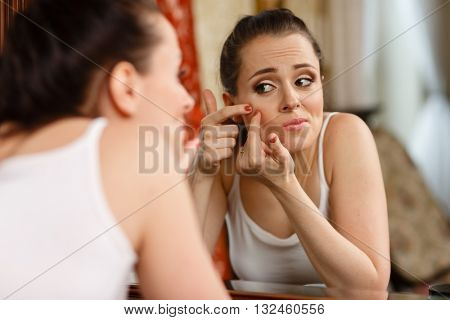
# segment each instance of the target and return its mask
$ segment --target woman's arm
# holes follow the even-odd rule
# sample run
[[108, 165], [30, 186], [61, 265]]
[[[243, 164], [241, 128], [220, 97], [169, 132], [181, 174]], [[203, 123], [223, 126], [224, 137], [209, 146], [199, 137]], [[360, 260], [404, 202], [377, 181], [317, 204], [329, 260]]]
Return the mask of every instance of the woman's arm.
[[188, 185], [183, 176], [164, 177], [165, 181], [160, 183], [172, 189], [145, 208], [145, 230], [139, 253], [140, 258], [137, 269], [143, 294], [146, 298], [169, 299], [227, 299], [228, 297], [219, 276], [213, 267], [211, 259], [201, 238], [196, 221], [196, 216]]
[[211, 91], [205, 90], [203, 94], [206, 112], [206, 116], [202, 119], [201, 126], [200, 145], [191, 169], [189, 173], [189, 180], [193, 194], [196, 206], [202, 233], [210, 252], [212, 252], [224, 221], [227, 206], [225, 193], [222, 180], [223, 172], [223, 163], [231, 160], [239, 131], [237, 125], [223, 125], [222, 123], [234, 116], [251, 113], [248, 105], [238, 105], [228, 106], [218, 110], [215, 98]]
[[389, 242], [386, 201], [381, 171], [376, 147], [369, 129], [360, 119], [353, 115], [339, 114], [331, 121], [327, 131], [328, 140], [327, 157], [331, 157], [332, 171], [329, 200], [329, 221], [320, 215], [318, 209], [301, 187], [294, 175], [272, 189], [292, 222], [296, 232], [315, 268], [328, 287], [386, 289], [390, 275]]
[[201, 234], [205, 242], [209, 252], [213, 253], [221, 228], [222, 228], [227, 210], [227, 203], [226, 196], [222, 181], [222, 173], [220, 172], [215, 175], [207, 175], [197, 170], [190, 176], [190, 184], [197, 211]]

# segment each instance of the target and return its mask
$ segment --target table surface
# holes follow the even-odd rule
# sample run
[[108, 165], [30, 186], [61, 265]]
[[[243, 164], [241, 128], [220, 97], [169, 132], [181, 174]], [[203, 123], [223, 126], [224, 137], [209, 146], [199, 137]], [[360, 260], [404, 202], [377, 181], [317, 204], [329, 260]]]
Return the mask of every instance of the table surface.
[[[375, 291], [363, 290], [355, 290], [331, 288], [320, 287], [319, 285], [300, 285], [256, 282], [240, 280], [225, 281], [225, 285], [232, 299], [241, 300], [273, 300], [328, 300], [341, 299], [388, 300], [422, 300], [433, 299], [433, 297], [414, 293], [402, 292]], [[143, 299], [140, 294], [138, 285], [131, 285], [129, 291], [129, 299]]]
[[425, 300], [430, 298], [426, 295], [415, 294], [417, 293], [379, 291], [331, 288], [327, 288], [322, 285], [300, 285], [290, 284], [268, 283], [248, 281], [238, 280], [225, 281], [226, 286], [233, 299], [279, 299], [302, 300], [327, 300], [342, 299], [387, 300]]

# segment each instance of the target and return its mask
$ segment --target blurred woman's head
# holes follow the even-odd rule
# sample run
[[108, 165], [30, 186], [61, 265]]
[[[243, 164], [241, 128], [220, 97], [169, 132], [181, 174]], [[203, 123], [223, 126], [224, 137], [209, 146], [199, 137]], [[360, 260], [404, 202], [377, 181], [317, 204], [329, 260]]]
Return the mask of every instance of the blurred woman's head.
[[71, 116], [95, 117], [101, 115], [114, 119], [128, 117], [143, 123], [174, 123], [182, 119], [185, 112], [194, 103], [180, 83], [178, 76], [181, 54], [173, 28], [161, 14], [153, 0], [35, 0], [23, 14], [17, 14], [7, 36], [0, 62], [0, 124], [9, 123], [20, 130], [31, 130], [58, 119]]
[[[273, 132], [277, 133], [284, 145], [292, 152], [311, 146], [320, 131], [323, 113], [323, 97], [321, 75], [321, 67], [322, 55], [319, 46], [302, 20], [286, 9], [264, 11], [254, 16], [246, 16], [239, 21], [225, 43], [221, 54], [220, 67], [221, 80], [225, 90], [224, 101], [226, 105], [248, 103], [252, 105], [254, 112], [259, 111], [261, 115], [261, 126], [263, 139]], [[250, 119], [247, 115], [243, 120], [247, 125]]]

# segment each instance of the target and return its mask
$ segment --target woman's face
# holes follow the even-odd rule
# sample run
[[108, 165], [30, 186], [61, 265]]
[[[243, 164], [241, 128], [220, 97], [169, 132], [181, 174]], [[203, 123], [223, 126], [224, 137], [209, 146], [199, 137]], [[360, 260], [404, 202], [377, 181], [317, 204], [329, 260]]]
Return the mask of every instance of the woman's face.
[[194, 105], [194, 101], [180, 81], [180, 66], [182, 59], [182, 54], [180, 49], [175, 31], [168, 21], [162, 15], [158, 15], [153, 23], [156, 27], [161, 40], [151, 53], [148, 72], [142, 76], [142, 95], [139, 108], [142, 112], [139, 119], [151, 119], [151, 123], [157, 123], [172, 126], [179, 127], [185, 122], [184, 117], [185, 113], [189, 112]]
[[248, 116], [244, 116], [244, 121], [248, 125], [253, 114], [257, 111], [261, 112], [261, 137], [265, 141], [270, 133], [275, 132], [279, 136], [282, 143], [291, 153], [310, 147], [318, 136], [322, 124], [323, 110], [323, 95], [319, 61], [309, 40], [300, 34], [292, 34], [288, 35], [269, 35], [259, 36], [241, 49], [241, 66], [237, 81], [237, 96], [232, 98], [234, 104], [249, 103], [253, 108], [253, 113]]

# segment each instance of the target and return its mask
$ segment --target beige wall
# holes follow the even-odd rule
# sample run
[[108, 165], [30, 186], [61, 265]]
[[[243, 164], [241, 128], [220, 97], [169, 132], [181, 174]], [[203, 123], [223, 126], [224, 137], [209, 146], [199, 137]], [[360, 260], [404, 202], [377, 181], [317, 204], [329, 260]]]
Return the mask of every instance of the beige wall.
[[222, 91], [220, 83], [219, 66], [221, 48], [226, 38], [239, 18], [247, 14], [254, 14], [255, 10], [255, 0], [229, 0], [225, 1], [207, 0], [193, 0], [193, 8], [194, 24], [200, 72], [201, 89], [209, 88], [214, 92], [219, 102], [219, 108], [222, 104], [221, 95]]
[[328, 10], [329, 5], [327, 0], [284, 0], [283, 5], [288, 8], [305, 22], [320, 46], [325, 58], [328, 57], [331, 49], [330, 46], [330, 34], [327, 30], [328, 26]]

